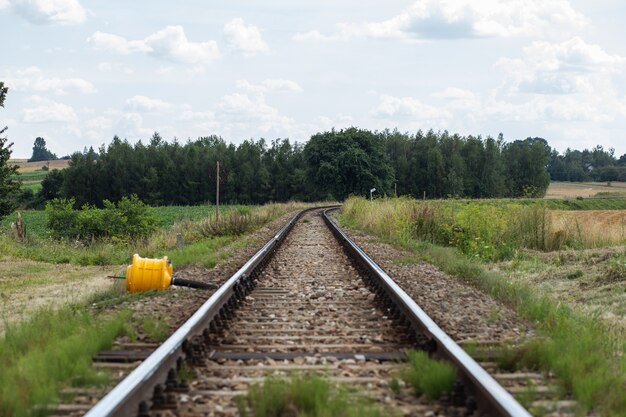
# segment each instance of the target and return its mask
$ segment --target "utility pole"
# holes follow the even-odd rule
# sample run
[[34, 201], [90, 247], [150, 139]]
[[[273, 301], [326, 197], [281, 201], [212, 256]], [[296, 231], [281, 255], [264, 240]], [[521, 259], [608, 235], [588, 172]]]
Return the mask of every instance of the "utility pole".
[[220, 174], [219, 161], [217, 161], [216, 174], [216, 224], [219, 223], [219, 192], [220, 178]]

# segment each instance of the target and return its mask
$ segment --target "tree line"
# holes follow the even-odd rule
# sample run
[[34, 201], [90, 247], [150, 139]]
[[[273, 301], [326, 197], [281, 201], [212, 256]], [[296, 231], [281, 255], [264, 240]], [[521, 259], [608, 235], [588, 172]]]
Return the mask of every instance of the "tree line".
[[552, 180], [559, 181], [626, 181], [626, 153], [617, 159], [615, 152], [611, 147], [608, 151], [601, 146], [597, 146], [590, 150], [584, 149], [583, 151], [568, 149], [562, 154], [555, 150], [551, 152], [548, 169]]
[[423, 131], [412, 134], [391, 131], [373, 132], [363, 129], [349, 128], [317, 133], [305, 144], [293, 143], [287, 139], [265, 140], [247, 140], [239, 145], [228, 143], [218, 136], [210, 136], [183, 143], [166, 141], [156, 132], [145, 145], [142, 141], [132, 144], [115, 136], [109, 145], [74, 153], [66, 170], [52, 170], [44, 180], [36, 199], [39, 203], [55, 198], [74, 198], [78, 206], [85, 204], [101, 205], [103, 200], [118, 201], [124, 196], [134, 194], [150, 205], [187, 205], [215, 201], [216, 185], [216, 163], [220, 160], [220, 200], [225, 203], [260, 204], [271, 201], [306, 200], [341, 200], [352, 194], [368, 195], [371, 188], [376, 188], [375, 195], [411, 195], [418, 198], [543, 196], [549, 183], [547, 166], [551, 150], [544, 138], [534, 138], [505, 142], [502, 136], [498, 138], [452, 135], [447, 132]]

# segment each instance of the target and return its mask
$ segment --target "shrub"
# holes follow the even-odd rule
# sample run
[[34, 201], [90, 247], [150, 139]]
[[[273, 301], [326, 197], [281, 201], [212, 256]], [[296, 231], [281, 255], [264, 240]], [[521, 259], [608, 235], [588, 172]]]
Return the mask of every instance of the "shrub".
[[54, 199], [47, 203], [45, 211], [48, 228], [53, 238], [63, 238], [85, 240], [106, 238], [116, 241], [125, 241], [145, 238], [156, 229], [153, 209], [146, 205], [134, 195], [129, 198], [124, 197], [116, 204], [107, 200], [103, 202], [104, 208], [100, 209], [85, 204], [79, 211], [74, 209], [75, 199]]

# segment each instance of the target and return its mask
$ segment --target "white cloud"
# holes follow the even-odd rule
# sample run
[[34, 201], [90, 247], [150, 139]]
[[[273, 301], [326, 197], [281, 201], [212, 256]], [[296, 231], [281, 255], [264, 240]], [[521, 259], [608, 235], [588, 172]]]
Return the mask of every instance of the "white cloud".
[[294, 81], [285, 79], [265, 79], [259, 84], [252, 84], [246, 80], [236, 80], [236, 87], [247, 92], [254, 93], [283, 92], [292, 92], [299, 93], [303, 91], [302, 87]]
[[215, 114], [221, 125], [225, 125], [230, 130], [234, 129], [237, 130], [249, 131], [253, 128], [265, 134], [272, 132], [282, 135], [286, 131], [295, 123], [292, 119], [283, 115], [275, 108], [266, 103], [263, 95], [258, 95], [252, 98], [246, 94], [234, 93], [222, 97], [215, 108]]
[[113, 34], [97, 31], [86, 40], [94, 47], [98, 49], [112, 50], [117, 53], [127, 55], [136, 52], [149, 52], [149, 48], [146, 46], [144, 41], [130, 41], [123, 37]]
[[126, 100], [126, 108], [136, 112], [160, 112], [169, 110], [175, 107], [171, 104], [158, 99], [149, 98], [149, 97], [141, 95], [136, 95]]
[[337, 24], [337, 31], [329, 35], [325, 35], [316, 30], [297, 34], [292, 39], [300, 41], [334, 41], [358, 38], [383, 39], [427, 39], [489, 37], [503, 37], [526, 36], [532, 37], [571, 34], [585, 26], [588, 22], [584, 15], [573, 9], [568, 0], [481, 0], [419, 0], [396, 16], [382, 21]]
[[209, 110], [200, 112], [194, 111], [188, 108], [189, 109], [184, 110], [180, 113], [179, 120], [186, 121], [212, 121], [215, 119], [215, 115], [213, 111]]
[[387, 119], [408, 118], [418, 121], [427, 121], [438, 122], [449, 119], [452, 116], [448, 110], [434, 107], [423, 103], [419, 100], [412, 97], [396, 97], [388, 95], [381, 95], [380, 102], [371, 112], [373, 116]]
[[510, 90], [516, 92], [547, 94], [558, 94], [591, 93], [597, 92], [599, 88], [606, 89], [611, 75], [620, 71], [626, 62], [626, 58], [618, 55], [612, 55], [603, 50], [600, 46], [589, 44], [579, 37], [575, 37], [562, 43], [535, 42], [523, 49], [523, 56], [519, 58], [501, 58], [496, 65], [507, 73], [507, 82]]
[[[37, 24], [47, 24], [74, 25], [83, 23], [86, 19], [86, 11], [77, 0], [12, 0], [10, 2], [16, 12], [31, 22]], [[4, 1], [5, 5], [9, 2]], [[0, 2], [0, 9], [2, 5]]]
[[512, 58], [501, 58], [495, 65], [505, 72], [505, 77], [501, 84], [481, 106], [477, 106], [467, 111], [474, 112], [478, 118], [527, 122], [534, 124], [544, 123], [554, 125], [574, 122], [607, 123], [622, 120], [626, 115], [626, 98], [621, 95], [613, 82], [614, 77], [620, 75], [626, 64], [626, 58], [619, 55], [608, 53], [599, 46], [587, 43], [579, 37], [574, 37], [566, 41], [553, 43], [544, 41], [537, 41], [524, 48], [520, 57]]
[[0, 10], [2, 10], [7, 8], [11, 5], [10, 4], [9, 0], [0, 0]]
[[118, 74], [123, 73], [130, 75], [134, 74], [134, 70], [130, 67], [119, 63], [101, 62], [96, 66], [99, 72], [109, 73], [114, 71]]
[[193, 64], [205, 64], [219, 57], [219, 50], [215, 41], [209, 41], [200, 43], [194, 42], [190, 42], [185, 35], [184, 30], [181, 26], [170, 26], [149, 36], [144, 40], [145, 44], [151, 49], [150, 54], [171, 60], [175, 62], [179, 62]]
[[182, 26], [167, 26], [167, 27], [141, 40], [128, 40], [124, 37], [108, 33], [96, 32], [87, 40], [94, 48], [109, 50], [125, 55], [138, 52], [145, 53], [163, 59], [179, 63], [198, 65], [205, 65], [221, 56], [216, 41], [198, 42], [192, 42], [187, 39]]
[[265, 54], [269, 53], [269, 47], [265, 41], [263, 40], [259, 29], [253, 25], [246, 25], [242, 18], [235, 18], [224, 25], [224, 34], [228, 44], [231, 48], [240, 52], [247, 57], [251, 57], [258, 54]]
[[37, 67], [29, 67], [25, 69], [16, 71], [12, 74], [3, 77], [7, 86], [17, 91], [40, 92], [52, 92], [56, 94], [67, 94], [68, 92], [93, 93], [97, 91], [95, 87], [92, 83], [81, 78], [69, 78], [45, 77], [42, 70]]
[[156, 129], [147, 128], [143, 126], [143, 117], [137, 113], [129, 112], [122, 114], [115, 124], [113, 129], [116, 134], [123, 138], [138, 139], [146, 139], [152, 135]]
[[78, 121], [78, 116], [72, 107], [52, 100], [37, 96], [33, 96], [29, 101], [33, 107], [28, 107], [23, 110], [22, 118], [23, 122], [30, 123], [46, 123], [50, 122], [67, 123], [74, 123]]

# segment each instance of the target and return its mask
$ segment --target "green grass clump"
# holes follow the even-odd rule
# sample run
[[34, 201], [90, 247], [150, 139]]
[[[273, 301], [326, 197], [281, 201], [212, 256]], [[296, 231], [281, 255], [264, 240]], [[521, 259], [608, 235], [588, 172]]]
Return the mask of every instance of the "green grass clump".
[[0, 363], [4, 364], [0, 377], [0, 416], [20, 416], [44, 414], [43, 406], [57, 402], [59, 392], [62, 386], [101, 385], [108, 381], [107, 375], [92, 368], [92, 356], [102, 349], [110, 348], [112, 342], [117, 336], [125, 333], [130, 316], [130, 312], [123, 312], [109, 318], [94, 318], [85, 309], [74, 306], [68, 306], [56, 311], [42, 309], [26, 322], [17, 325], [7, 324], [4, 337], [0, 339]]
[[169, 321], [166, 317], [162, 317], [144, 316], [140, 321], [140, 325], [144, 332], [151, 340], [157, 342], [161, 342], [168, 338], [169, 332]]
[[351, 392], [345, 387], [332, 385], [327, 379], [317, 376], [299, 376], [286, 380], [269, 377], [261, 384], [254, 385], [249, 389], [246, 397], [239, 397], [238, 402], [239, 413], [243, 417], [251, 416], [258, 417], [282, 417], [288, 415], [312, 417], [376, 417], [389, 416], [389, 410], [385, 410], [355, 392]]
[[409, 365], [404, 374], [404, 378], [413, 388], [415, 393], [418, 395], [424, 394], [429, 400], [436, 400], [440, 398], [445, 394], [452, 392], [456, 378], [456, 371], [452, 364], [444, 361], [430, 358], [426, 352], [422, 351], [409, 351], [407, 354], [409, 361]]

